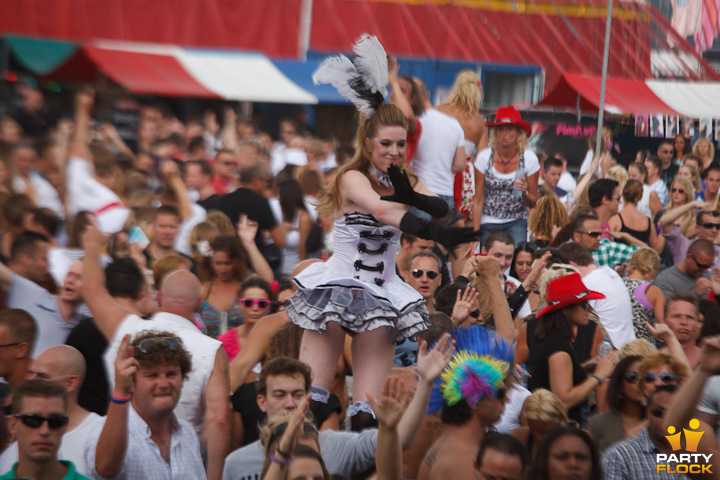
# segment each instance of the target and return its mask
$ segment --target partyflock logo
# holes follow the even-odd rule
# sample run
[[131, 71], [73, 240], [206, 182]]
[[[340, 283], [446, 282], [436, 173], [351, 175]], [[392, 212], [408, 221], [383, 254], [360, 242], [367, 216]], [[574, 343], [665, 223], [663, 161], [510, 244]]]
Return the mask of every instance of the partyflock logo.
[[[675, 426], [668, 426], [668, 433], [670, 434], [665, 436], [671, 446], [673, 453], [669, 454], [656, 454], [656, 473], [665, 472], [671, 474], [685, 474], [712, 473], [710, 469], [712, 466], [711, 462], [712, 454], [697, 453], [699, 443], [705, 431], [697, 431], [701, 423], [696, 419], [691, 419], [689, 423], [690, 430], [683, 429], [685, 437], [685, 448], [683, 449], [681, 445], [682, 432], [676, 432]], [[686, 453], [675, 453], [679, 451], [683, 451]]]

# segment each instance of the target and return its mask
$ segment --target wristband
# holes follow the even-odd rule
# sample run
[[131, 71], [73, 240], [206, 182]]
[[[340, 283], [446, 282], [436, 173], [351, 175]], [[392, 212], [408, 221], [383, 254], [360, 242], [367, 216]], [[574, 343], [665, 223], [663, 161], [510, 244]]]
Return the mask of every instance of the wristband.
[[596, 380], [597, 380], [600, 385], [602, 385], [603, 381], [599, 376], [593, 373], [589, 374]]
[[114, 392], [112, 392], [111, 395], [110, 399], [112, 403], [119, 404], [123, 404], [127, 403], [131, 400], [132, 396], [133, 395], [123, 396], [119, 396]]
[[[270, 458], [271, 462], [278, 464], [282, 466], [288, 466], [290, 463], [290, 459], [288, 458], [281, 459], [275, 456], [275, 452], [270, 454]], [[279, 450], [275, 450], [278, 454], [283, 455]]]

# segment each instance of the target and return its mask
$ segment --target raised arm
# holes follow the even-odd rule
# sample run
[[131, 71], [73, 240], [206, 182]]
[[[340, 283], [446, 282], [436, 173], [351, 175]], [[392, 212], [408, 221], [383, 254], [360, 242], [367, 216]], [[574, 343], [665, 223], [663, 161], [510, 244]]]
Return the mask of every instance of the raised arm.
[[668, 211], [663, 214], [659, 221], [663, 231], [663, 233], [668, 234], [674, 231], [675, 228], [674, 223], [676, 220], [694, 209], [702, 209], [706, 212], [712, 211], [713, 207], [710, 203], [700, 200], [697, 200]]
[[401, 89], [398, 75], [400, 67], [395, 57], [390, 57], [388, 61], [389, 72], [388, 73], [388, 80], [391, 88], [390, 97], [390, 103], [394, 104], [399, 107], [408, 120], [408, 133], [413, 134], [417, 129], [417, 120], [409, 101]]
[[[113, 400], [109, 405], [106, 421], [95, 448], [95, 469], [100, 476], [106, 478], [113, 478], [120, 474], [123, 468], [128, 445], [128, 416], [129, 402], [119, 403]], [[121, 342], [115, 362], [115, 383], [112, 396], [120, 399], [131, 397], [133, 377], [139, 368], [139, 364], [133, 355], [133, 348], [130, 344], [130, 334], [124, 336]]]
[[696, 414], [696, 408], [701, 398], [705, 384], [712, 376], [720, 373], [720, 336], [706, 337], [702, 343], [697, 367], [692, 371], [690, 375], [679, 387], [676, 391], [664, 418], [664, 429], [670, 426], [685, 426]]
[[131, 313], [120, 306], [109, 293], [105, 285], [105, 276], [99, 259], [101, 246], [105, 244], [105, 238], [95, 224], [88, 226], [82, 237], [85, 253], [82, 269], [82, 288], [83, 298], [93, 314], [93, 320], [108, 341], [112, 341], [116, 330], [125, 316]]
[[255, 241], [256, 233], [259, 227], [257, 223], [248, 219], [247, 215], [241, 213], [237, 227], [237, 232], [243, 246], [248, 255], [249, 261], [255, 273], [260, 277], [270, 283], [274, 281], [274, 274], [266, 259], [259, 250]]
[[237, 356], [230, 364], [230, 391], [234, 392], [237, 388], [243, 384], [254, 365], [261, 361], [267, 350], [272, 336], [276, 330], [290, 320], [284, 312], [278, 312], [278, 313], [265, 317], [257, 323], [250, 333], [246, 345]]
[[90, 117], [94, 102], [94, 91], [90, 88], [85, 88], [77, 93], [75, 103], [75, 119], [74, 136], [70, 146], [70, 156], [82, 158], [86, 160], [91, 160], [92, 156], [88, 146], [89, 142]]
[[161, 165], [161, 172], [170, 187], [175, 194], [175, 197], [178, 202], [178, 208], [182, 220], [188, 219], [192, 212], [192, 203], [190, 199], [185, 185], [182, 179], [178, 165], [172, 160], [166, 158]]
[[239, 144], [237, 134], [237, 114], [231, 106], [228, 105], [224, 107], [223, 128], [222, 126], [221, 136], [224, 149], [230, 150], [236, 153], [239, 152]]
[[490, 294], [493, 316], [497, 334], [510, 342], [515, 342], [516, 332], [509, 306], [500, 277], [500, 269], [498, 260], [496, 258], [487, 256], [476, 256], [472, 260], [476, 273], [485, 281]]
[[600, 161], [600, 157], [594, 156], [592, 160], [590, 168], [588, 172], [577, 182], [576, 187], [573, 191], [573, 198], [577, 199], [587, 187], [592, 177], [594, 172], [596, 172], [598, 165]]
[[229, 454], [230, 442], [230, 418], [231, 410], [229, 398], [230, 392], [228, 370], [228, 359], [224, 349], [220, 347], [217, 352], [213, 369], [205, 389], [204, 396], [205, 401], [204, 438], [207, 454], [207, 466], [206, 471], [208, 480], [221, 480], [225, 458]]
[[401, 419], [407, 398], [402, 380], [397, 376], [388, 376], [385, 381], [380, 400], [376, 400], [370, 393], [365, 392], [378, 421], [378, 430], [376, 454], [376, 460], [377, 480], [398, 480], [402, 477], [403, 459], [400, 437], [398, 431], [398, 423]]
[[398, 428], [399, 436], [403, 450], [410, 448], [414, 442], [425, 418], [428, 404], [434, 383], [444, 370], [455, 351], [454, 345], [449, 334], [445, 333], [429, 353], [427, 343], [421, 340], [418, 351], [418, 364], [417, 368], [418, 380], [417, 390], [405, 413], [399, 423]]

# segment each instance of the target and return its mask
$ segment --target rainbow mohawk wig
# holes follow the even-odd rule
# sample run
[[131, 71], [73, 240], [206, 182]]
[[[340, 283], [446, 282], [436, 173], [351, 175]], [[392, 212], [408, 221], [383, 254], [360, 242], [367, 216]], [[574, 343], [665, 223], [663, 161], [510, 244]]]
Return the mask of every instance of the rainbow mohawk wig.
[[456, 343], [456, 352], [446, 368], [434, 386], [429, 403], [428, 414], [438, 411], [446, 404], [450, 406], [457, 404], [460, 400], [465, 399], [471, 406], [475, 406], [479, 400], [495, 397], [499, 388], [503, 388], [503, 382], [513, 362], [513, 349], [511, 344], [485, 328], [480, 326], [472, 326], [468, 328], [457, 328], [452, 332], [452, 336]]

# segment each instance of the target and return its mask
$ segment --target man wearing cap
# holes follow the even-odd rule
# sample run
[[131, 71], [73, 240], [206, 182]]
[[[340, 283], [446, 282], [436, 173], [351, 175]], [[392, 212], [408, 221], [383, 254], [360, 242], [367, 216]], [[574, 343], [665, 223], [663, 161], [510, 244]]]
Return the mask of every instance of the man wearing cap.
[[476, 469], [476, 457], [485, 433], [502, 415], [508, 387], [506, 380], [513, 362], [513, 350], [511, 344], [482, 327], [472, 326], [467, 329], [456, 329], [452, 334], [457, 346], [455, 353], [432, 392], [428, 414], [441, 409], [441, 421], [448, 427], [439, 439], [429, 450], [419, 471], [418, 480], [458, 478], [467, 478], [468, 474]]

